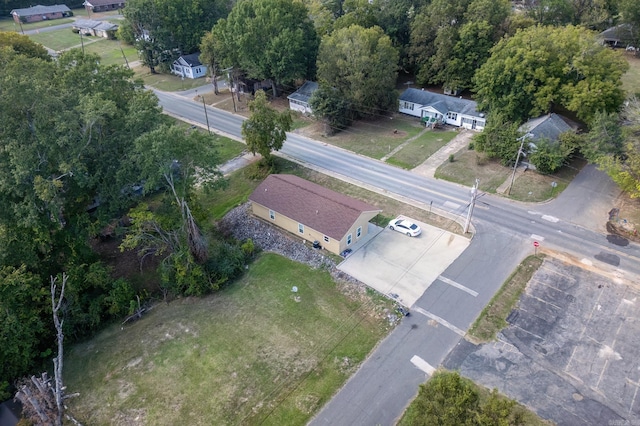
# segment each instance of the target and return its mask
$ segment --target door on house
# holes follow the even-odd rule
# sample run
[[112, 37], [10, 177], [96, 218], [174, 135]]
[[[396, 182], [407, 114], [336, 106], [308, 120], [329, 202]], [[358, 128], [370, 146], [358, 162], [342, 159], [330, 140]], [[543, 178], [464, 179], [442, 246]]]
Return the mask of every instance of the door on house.
[[476, 129], [477, 120], [476, 122], [475, 118], [472, 122], [472, 130]]

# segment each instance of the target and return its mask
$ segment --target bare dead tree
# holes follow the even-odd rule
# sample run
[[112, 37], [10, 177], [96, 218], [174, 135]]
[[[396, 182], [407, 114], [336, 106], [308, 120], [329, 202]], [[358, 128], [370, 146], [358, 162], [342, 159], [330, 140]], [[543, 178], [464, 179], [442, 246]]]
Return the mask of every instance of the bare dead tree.
[[62, 376], [63, 362], [63, 344], [64, 336], [62, 327], [65, 320], [60, 320], [59, 313], [63, 305], [64, 293], [68, 277], [64, 272], [62, 278], [62, 283], [59, 296], [57, 294], [57, 277], [51, 277], [51, 297], [54, 325], [56, 329], [56, 334], [58, 349], [58, 355], [53, 359], [54, 369], [53, 384], [47, 373], [43, 373], [38, 377], [34, 375], [29, 379], [24, 379], [18, 383], [18, 391], [14, 399], [21, 401], [26, 418], [35, 424], [46, 426], [62, 426], [64, 418], [79, 426], [83, 426], [74, 417], [65, 412], [66, 408], [64, 401], [69, 398], [77, 396], [77, 394], [65, 395], [65, 389]]

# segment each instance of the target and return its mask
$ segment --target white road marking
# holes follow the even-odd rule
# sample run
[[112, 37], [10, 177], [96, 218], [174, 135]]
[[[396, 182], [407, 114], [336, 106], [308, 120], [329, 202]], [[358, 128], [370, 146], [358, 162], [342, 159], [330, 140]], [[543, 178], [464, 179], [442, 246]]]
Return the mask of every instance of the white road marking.
[[541, 236], [536, 234], [532, 234], [530, 238], [539, 242], [544, 241], [545, 238]]
[[452, 210], [456, 210], [460, 208], [462, 206], [459, 204], [457, 204], [450, 201], [445, 201], [443, 204], [443, 206]]
[[463, 337], [465, 336], [465, 332], [449, 322], [442, 318], [423, 309], [419, 307], [414, 307], [413, 310], [418, 312], [434, 320], [444, 326], [450, 329], [450, 330]]
[[437, 370], [426, 361], [420, 357], [416, 355], [414, 355], [411, 359], [410, 361], [418, 368], [430, 376]]
[[548, 215], [543, 215], [541, 218], [544, 220], [555, 223], [559, 221], [559, 219], [555, 217]]
[[581, 259], [581, 263], [585, 264], [586, 265], [592, 266], [593, 264], [594, 263], [590, 260], [586, 258], [582, 258], [584, 259]]
[[475, 297], [479, 296], [477, 292], [468, 288], [463, 285], [456, 282], [440, 275], [437, 279], [438, 279], [443, 282], [461, 290], [466, 292], [474, 297]]

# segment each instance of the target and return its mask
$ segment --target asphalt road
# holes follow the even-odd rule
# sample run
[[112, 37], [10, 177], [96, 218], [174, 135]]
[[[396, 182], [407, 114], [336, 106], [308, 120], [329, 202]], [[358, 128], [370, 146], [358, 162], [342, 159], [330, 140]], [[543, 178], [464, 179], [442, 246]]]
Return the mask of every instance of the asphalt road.
[[[465, 331], [517, 264], [527, 255], [533, 253], [532, 241], [538, 241], [542, 248], [569, 253], [585, 263], [592, 263], [621, 275], [640, 274], [640, 248], [634, 244], [623, 246], [609, 242], [606, 236], [552, 216], [549, 212], [562, 212], [562, 206], [558, 200], [541, 208], [536, 205], [525, 205], [487, 194], [478, 198], [473, 221], [477, 231], [471, 245], [427, 290], [412, 308], [413, 314], [405, 319], [374, 351], [360, 369], [312, 421], [312, 425], [390, 425], [395, 423], [428, 375], [458, 343]], [[421, 205], [442, 209], [455, 215], [465, 216], [470, 196], [469, 188], [413, 174], [367, 157], [362, 156], [294, 134], [289, 134], [280, 154], [313, 168], [358, 185]], [[165, 112], [199, 123], [206, 123], [203, 106], [181, 96], [155, 91]], [[214, 108], [207, 108], [210, 126], [232, 137], [239, 138], [242, 118]]]

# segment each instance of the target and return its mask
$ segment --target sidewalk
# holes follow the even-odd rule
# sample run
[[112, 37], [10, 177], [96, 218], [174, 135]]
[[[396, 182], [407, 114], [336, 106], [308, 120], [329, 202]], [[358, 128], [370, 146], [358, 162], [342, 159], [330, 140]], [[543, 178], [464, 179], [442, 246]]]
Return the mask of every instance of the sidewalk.
[[411, 171], [422, 176], [433, 178], [436, 170], [439, 166], [448, 160], [449, 156], [468, 146], [472, 137], [476, 133], [469, 130], [461, 130], [459, 134], [446, 145], [441, 148], [427, 159], [426, 161], [413, 169]]

